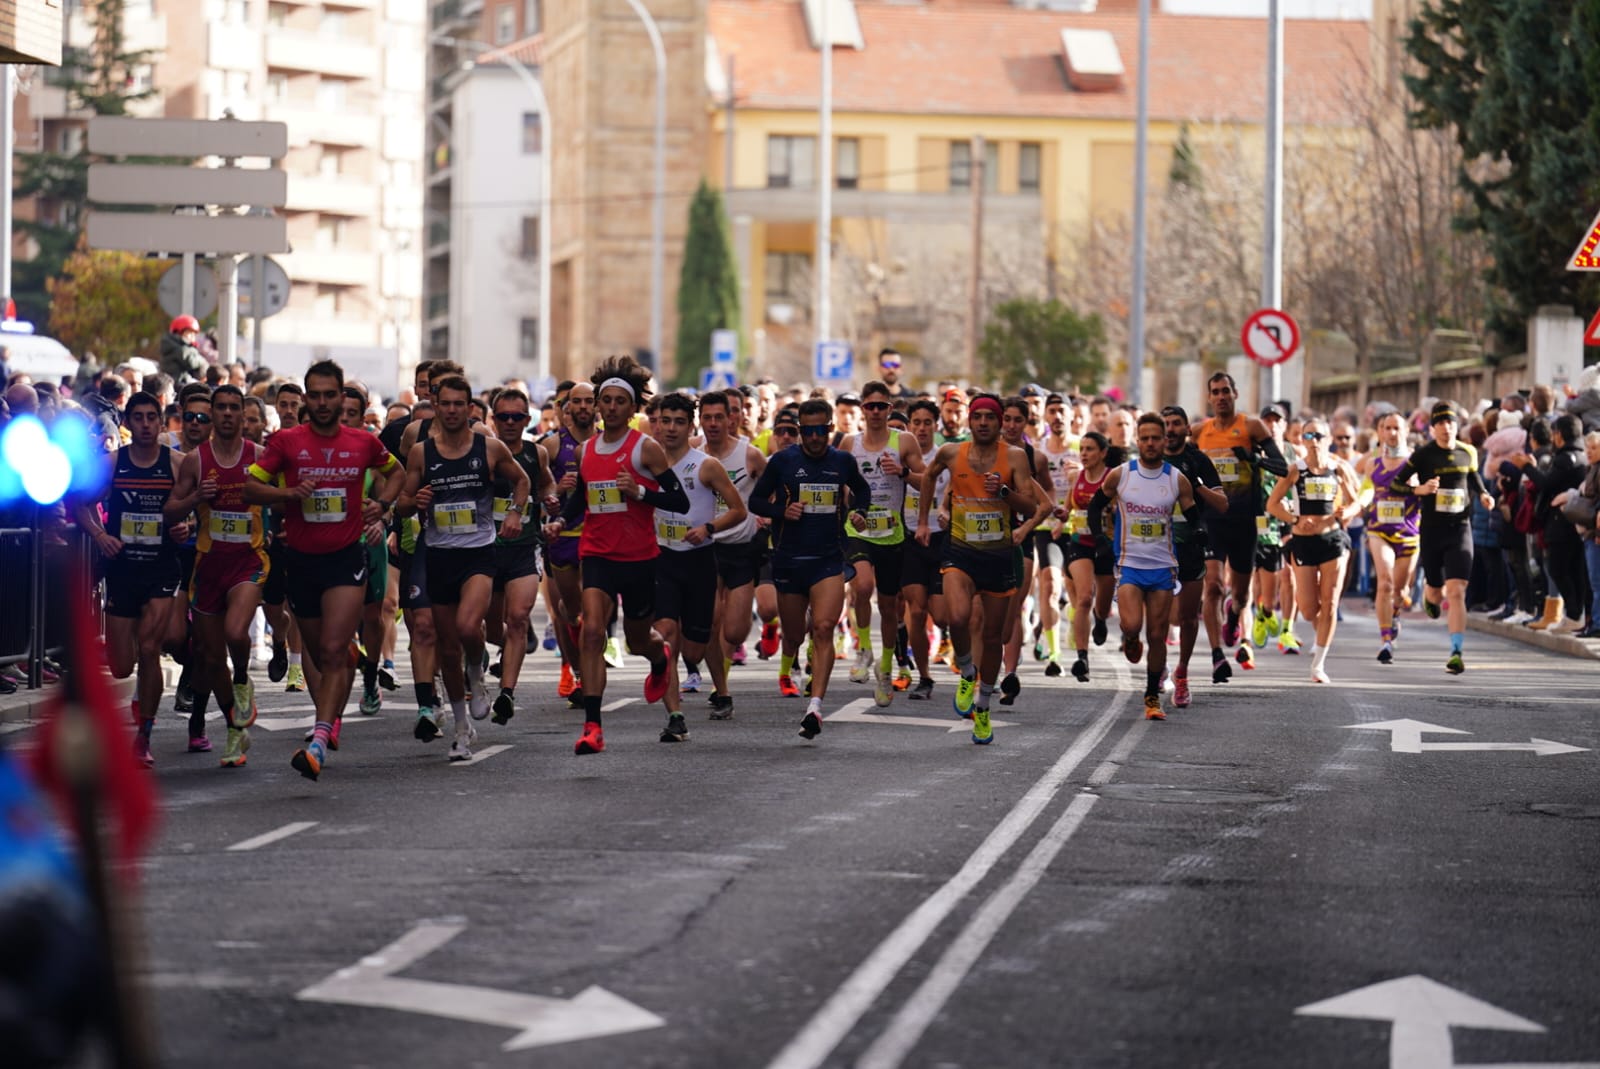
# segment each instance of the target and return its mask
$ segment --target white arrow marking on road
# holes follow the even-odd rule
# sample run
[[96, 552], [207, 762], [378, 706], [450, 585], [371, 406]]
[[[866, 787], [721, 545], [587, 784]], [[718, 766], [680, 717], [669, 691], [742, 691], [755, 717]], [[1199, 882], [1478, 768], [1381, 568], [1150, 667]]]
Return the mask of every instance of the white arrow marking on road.
[[[865, 698], [851, 701], [836, 711], [823, 717], [826, 723], [892, 724], [943, 728], [949, 733], [970, 732], [971, 722], [964, 719], [919, 717], [867, 713], [866, 709], [876, 707], [873, 699]], [[991, 718], [991, 727], [1005, 727], [1014, 726], [1014, 722]]]
[[385, 948], [299, 992], [296, 999], [400, 1010], [517, 1029], [519, 1034], [501, 1045], [506, 1052], [662, 1027], [666, 1021], [652, 1013], [595, 985], [567, 1000], [467, 985], [397, 978], [393, 975], [447, 943], [467, 926], [462, 923], [425, 921]]
[[[1390, 1069], [1454, 1069], [1450, 1027], [1461, 1027], [1542, 1034], [1547, 1030], [1542, 1026], [1417, 974], [1376, 984], [1295, 1009], [1295, 1015], [1386, 1021], [1391, 1021]], [[1593, 1063], [1542, 1064], [1538, 1069], [1600, 1069]], [[1513, 1069], [1517, 1067], [1482, 1065], [1471, 1069]]]
[[1528, 743], [1464, 742], [1448, 743], [1427, 743], [1422, 741], [1422, 735], [1431, 733], [1470, 735], [1470, 732], [1408, 719], [1346, 725], [1347, 729], [1386, 731], [1391, 732], [1391, 751], [1399, 753], [1417, 754], [1428, 752], [1501, 751], [1531, 752], [1541, 756], [1547, 756], [1589, 751], [1585, 748], [1532, 737]]

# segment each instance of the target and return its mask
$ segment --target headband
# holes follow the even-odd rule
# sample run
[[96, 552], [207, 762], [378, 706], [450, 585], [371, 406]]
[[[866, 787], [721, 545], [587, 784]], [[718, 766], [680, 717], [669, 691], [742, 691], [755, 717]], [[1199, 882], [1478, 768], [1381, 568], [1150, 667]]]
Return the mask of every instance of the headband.
[[992, 397], [979, 397], [971, 402], [968, 414], [986, 410], [993, 412], [998, 417], [1002, 415], [1002, 411], [1000, 403]]
[[619, 377], [611, 377], [602, 382], [599, 388], [596, 392], [596, 396], [606, 388], [611, 387], [616, 387], [624, 389], [636, 403], [637, 401], [637, 394], [633, 386], [627, 381]]

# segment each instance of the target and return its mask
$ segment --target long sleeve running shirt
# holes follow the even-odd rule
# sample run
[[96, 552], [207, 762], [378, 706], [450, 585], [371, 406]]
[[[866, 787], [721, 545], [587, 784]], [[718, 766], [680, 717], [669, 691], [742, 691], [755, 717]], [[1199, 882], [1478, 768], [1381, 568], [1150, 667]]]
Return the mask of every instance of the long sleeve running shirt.
[[[1389, 485], [1395, 493], [1411, 493], [1421, 502], [1420, 525], [1422, 529], [1453, 526], [1468, 522], [1480, 494], [1488, 493], [1478, 470], [1477, 452], [1470, 444], [1463, 442], [1448, 450], [1431, 441], [1417, 448], [1396, 472]], [[1413, 474], [1420, 485], [1438, 477], [1439, 490], [1432, 495], [1420, 494], [1409, 483]]]
[[[795, 444], [772, 456], [750, 494], [750, 511], [772, 520], [771, 535], [773, 550], [788, 559], [819, 559], [843, 555], [845, 517], [851, 508], [864, 509], [871, 500], [871, 490], [852, 455], [831, 447], [820, 457], [807, 456], [802, 447]], [[794, 501], [802, 502], [802, 517], [792, 521], [784, 518], [785, 509]]]

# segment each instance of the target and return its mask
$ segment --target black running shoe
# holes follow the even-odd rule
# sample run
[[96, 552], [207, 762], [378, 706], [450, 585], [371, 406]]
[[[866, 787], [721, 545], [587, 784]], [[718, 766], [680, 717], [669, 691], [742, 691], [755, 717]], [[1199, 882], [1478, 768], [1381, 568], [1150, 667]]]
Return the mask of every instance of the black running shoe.
[[931, 678], [922, 677], [908, 695], [908, 700], [931, 700], [935, 685]]
[[732, 719], [734, 715], [734, 703], [731, 695], [719, 695], [712, 693], [710, 700], [711, 710], [708, 719], [723, 721]]
[[1058, 662], [1052, 660], [1048, 662], [1044, 671], [1044, 675], [1051, 678], [1060, 677], [1063, 673], [1062, 669]]
[[288, 665], [286, 644], [281, 643], [273, 643], [272, 652], [268, 665], [268, 673], [269, 681], [276, 683], [282, 682], [286, 674]]
[[1070, 670], [1072, 675], [1080, 682], [1087, 683], [1090, 678], [1089, 666], [1086, 660], [1079, 659], [1074, 662]]
[[1424, 607], [1425, 615], [1430, 619], [1438, 619], [1440, 616], [1440, 607], [1439, 603], [1433, 602], [1424, 597]]
[[191, 713], [194, 708], [195, 695], [192, 685], [186, 681], [181, 680], [174, 695], [174, 707], [177, 712], [184, 713]]
[[674, 713], [669, 716], [667, 723], [660, 736], [660, 741], [667, 743], [686, 741], [689, 737], [689, 732], [685, 719], [681, 713]]
[[820, 718], [814, 713], [808, 711], [803, 718], [798, 734], [803, 738], [808, 740], [813, 739], [819, 735], [822, 729]]
[[487, 670], [487, 674], [500, 679], [503, 665], [503, 657], [497, 657]]
[[495, 724], [504, 725], [515, 715], [515, 704], [512, 696], [502, 692], [496, 696], [492, 706], [492, 720]]
[[1020, 681], [1014, 672], [1006, 675], [999, 686], [1002, 693], [1000, 705], [1011, 706], [1020, 692]]
[[581, 710], [584, 708], [583, 701], [584, 695], [581, 690], [574, 690], [567, 698], [569, 710]]
[[1232, 669], [1225, 655], [1221, 657], [1213, 659], [1213, 684], [1225, 683], [1231, 678]]
[[391, 667], [384, 665], [379, 667], [377, 677], [379, 686], [384, 690], [392, 692], [398, 690], [398, 683]]
[[1381, 647], [1376, 659], [1380, 663], [1386, 665], [1392, 663], [1393, 655], [1389, 646], [1386, 645]]
[[418, 741], [429, 742], [439, 737], [441, 732], [431, 713], [431, 710], [419, 710], [419, 715], [415, 723], [413, 734]]
[[1101, 646], [1105, 644], [1108, 634], [1107, 620], [1103, 617], [1095, 616], [1092, 629], [1092, 640], [1096, 646]]

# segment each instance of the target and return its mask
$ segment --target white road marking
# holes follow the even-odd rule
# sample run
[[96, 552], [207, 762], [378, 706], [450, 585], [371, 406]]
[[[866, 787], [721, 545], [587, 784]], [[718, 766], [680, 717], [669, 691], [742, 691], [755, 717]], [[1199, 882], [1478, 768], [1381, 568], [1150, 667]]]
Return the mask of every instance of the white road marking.
[[316, 826], [319, 821], [299, 821], [287, 824], [274, 830], [239, 842], [227, 847], [227, 851], [250, 851], [271, 844]]
[[1470, 735], [1470, 732], [1409, 719], [1394, 720], [1346, 725], [1347, 729], [1390, 732], [1392, 753], [1419, 754], [1427, 752], [1468, 752], [1472, 751], [1531, 752], [1541, 756], [1560, 755], [1588, 751], [1584, 748], [1532, 737], [1528, 743], [1478, 742], [1431, 743], [1421, 741], [1424, 734], [1445, 734]]
[[639, 700], [635, 698], [625, 698], [613, 701], [602, 706], [602, 712], [612, 712], [623, 708]]
[[7, 734], [30, 729], [36, 726], [36, 722], [31, 720], [24, 720], [20, 721], [0, 724], [0, 734]]
[[771, 1062], [768, 1069], [816, 1069], [856, 1025], [911, 958], [959, 904], [1039, 817], [1074, 770], [1094, 751], [1128, 703], [1131, 692], [1122, 690], [984, 839], [958, 872], [898, 925], [852, 973]]
[[502, 744], [485, 747], [473, 752], [472, 756], [466, 760], [449, 762], [452, 767], [466, 767], [488, 759], [499, 753], [512, 748], [510, 744]]

